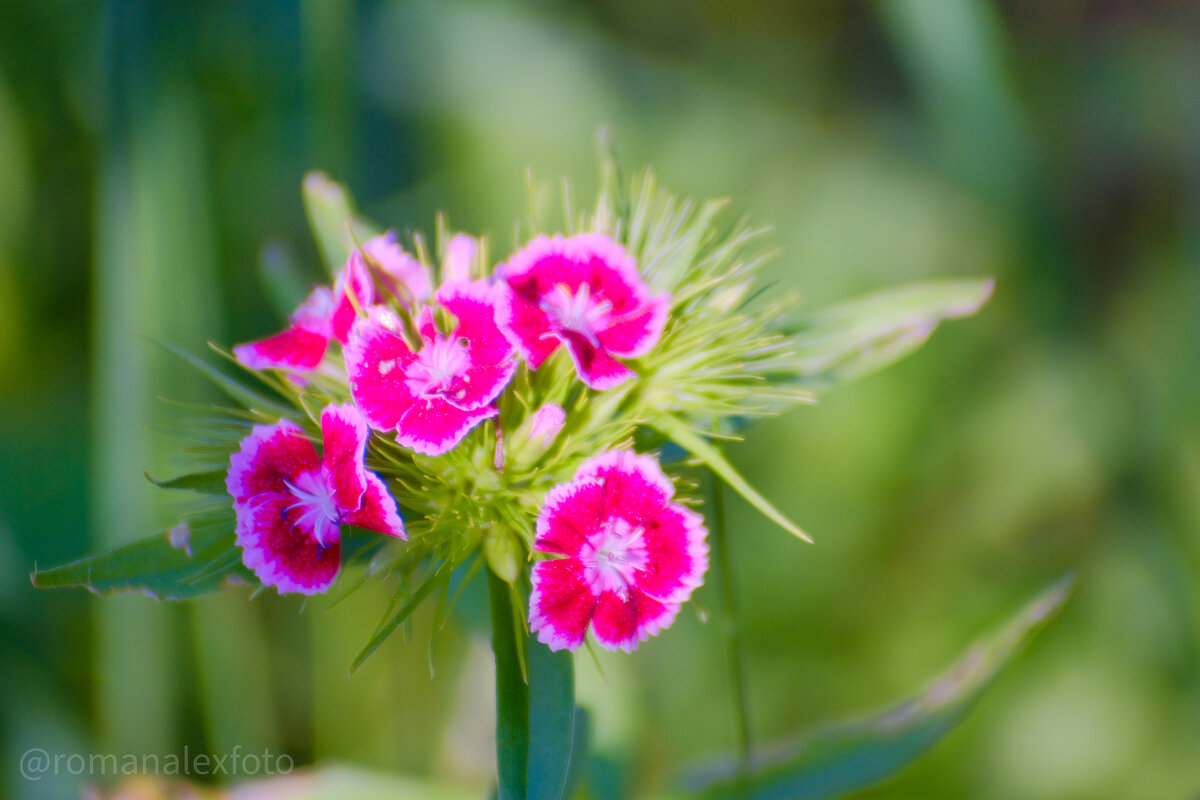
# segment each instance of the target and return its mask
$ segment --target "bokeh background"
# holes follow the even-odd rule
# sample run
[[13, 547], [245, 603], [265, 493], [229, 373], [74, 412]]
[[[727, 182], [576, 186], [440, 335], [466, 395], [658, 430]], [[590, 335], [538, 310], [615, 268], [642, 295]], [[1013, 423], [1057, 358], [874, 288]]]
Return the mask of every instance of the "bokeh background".
[[[513, 247], [513, 224], [525, 214], [525, 169], [553, 185], [568, 175], [581, 199], [595, 188], [595, 129], [607, 124], [624, 167], [654, 166], [664, 184], [692, 197], [730, 196], [735, 210], [772, 225], [781, 253], [770, 273], [814, 307], [906, 281], [945, 276], [996, 276], [995, 297], [978, 317], [945, 325], [915, 357], [755, 428], [729, 453], [746, 475], [818, 540], [803, 547], [740, 504], [731, 508], [732, 555], [743, 606], [754, 738], [768, 742], [827, 719], [872, 709], [914, 690], [1049, 581], [1073, 569], [1079, 582], [1068, 606], [953, 734], [917, 764], [859, 797], [1184, 798], [1200, 792], [1200, 418], [1200, 5], [1149, 0], [964, 2], [516, 2], [328, 0], [182, 3], [0, 0], [0, 793], [29, 798], [73, 796], [78, 778], [20, 779], [16, 760], [30, 746], [57, 752], [165, 753], [273, 749], [301, 765], [347, 763], [475, 792], [490, 779], [488, 649], [467, 612], [429, 655], [424, 616], [351, 678], [346, 668], [382, 612], [383, 593], [366, 590], [333, 608], [238, 591], [185, 604], [32, 590], [27, 573], [170, 525], [173, 508], [140, 474], [168, 475], [180, 464], [179, 409], [161, 399], [209, 400], [212, 390], [154, 344], [231, 344], [278, 329], [274, 298], [291, 265], [317, 280], [319, 259], [307, 233], [298, 189], [305, 170], [319, 167], [352, 186], [366, 214], [391, 227], [432, 230], [438, 209], [458, 228], [490, 235], [497, 258]], [[704, 612], [718, 602], [708, 586], [672, 630], [627, 657], [579, 661], [581, 693], [598, 718], [596, 797], [654, 796], [696, 758], [732, 750], [735, 739], [725, 653]]]

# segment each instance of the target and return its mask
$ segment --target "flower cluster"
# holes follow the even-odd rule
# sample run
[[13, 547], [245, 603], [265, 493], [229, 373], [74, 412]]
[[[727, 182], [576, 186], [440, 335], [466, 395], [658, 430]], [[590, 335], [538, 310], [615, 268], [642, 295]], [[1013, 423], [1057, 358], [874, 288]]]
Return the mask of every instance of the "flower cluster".
[[[236, 360], [257, 374], [284, 378], [275, 383], [305, 411], [320, 401], [319, 438], [291, 418], [253, 427], [229, 459], [226, 483], [236, 516], [236, 539], [245, 565], [261, 583], [282, 592], [321, 593], [332, 587], [344, 560], [340, 538], [364, 532], [408, 540], [402, 514], [418, 518], [412, 548], [458, 566], [463, 551], [482, 550], [494, 572], [515, 585], [524, 573], [522, 563], [536, 558], [528, 574], [530, 627], [551, 649], [578, 648], [590, 628], [601, 647], [629, 650], [670, 623], [703, 577], [708, 562], [703, 518], [675, 500], [675, 488], [653, 456], [634, 452], [630, 436], [644, 419], [620, 412], [653, 383], [638, 365], [660, 342], [669, 323], [672, 294], [650, 289], [629, 249], [606, 231], [570, 235], [537, 235], [492, 270], [484, 263], [481, 242], [461, 233], [445, 241], [440, 286], [430, 280], [434, 271], [389, 233], [354, 244], [331, 286], [317, 286], [291, 317], [286, 331], [233, 348]], [[442, 476], [442, 485], [428, 486], [430, 475]]]

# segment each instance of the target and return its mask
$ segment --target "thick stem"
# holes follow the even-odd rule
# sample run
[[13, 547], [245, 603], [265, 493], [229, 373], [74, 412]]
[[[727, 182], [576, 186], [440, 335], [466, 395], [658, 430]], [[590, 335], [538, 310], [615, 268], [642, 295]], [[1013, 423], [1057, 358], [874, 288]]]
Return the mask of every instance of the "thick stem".
[[745, 677], [743, 648], [740, 636], [738, 604], [728, 545], [724, 491], [724, 487], [719, 477], [712, 474], [713, 532], [715, 556], [720, 566], [720, 591], [723, 609], [723, 625], [733, 691], [734, 711], [736, 722], [739, 783], [744, 786], [749, 775], [751, 744], [748, 687]]
[[523, 599], [527, 599], [528, 591], [515, 589], [489, 569], [488, 575], [496, 669], [498, 799], [527, 798], [531, 800], [561, 800], [569, 792], [568, 777], [575, 750], [576, 722], [573, 661], [568, 651], [553, 652], [526, 632], [523, 622]]

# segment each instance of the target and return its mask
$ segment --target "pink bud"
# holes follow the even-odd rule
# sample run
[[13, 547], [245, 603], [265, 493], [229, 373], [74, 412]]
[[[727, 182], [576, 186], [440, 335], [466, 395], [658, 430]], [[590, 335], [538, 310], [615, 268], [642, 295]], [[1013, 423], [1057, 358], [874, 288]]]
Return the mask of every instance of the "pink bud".
[[472, 237], [465, 234], [457, 234], [448, 242], [443, 263], [443, 282], [468, 281], [473, 280], [474, 265], [477, 249], [477, 241]]
[[548, 447], [553, 441], [564, 425], [566, 417], [565, 411], [559, 406], [554, 404], [545, 404], [536, 411], [532, 417], [528, 435], [531, 440], [541, 439], [541, 447]]

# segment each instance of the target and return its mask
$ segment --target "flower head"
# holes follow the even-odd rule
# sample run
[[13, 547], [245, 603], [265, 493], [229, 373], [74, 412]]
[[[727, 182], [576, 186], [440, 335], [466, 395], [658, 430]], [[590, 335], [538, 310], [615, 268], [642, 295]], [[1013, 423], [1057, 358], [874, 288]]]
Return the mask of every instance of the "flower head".
[[438, 291], [436, 301], [457, 320], [453, 328], [445, 334], [438, 328], [434, 307], [424, 306], [415, 319], [421, 346], [414, 351], [402, 335], [400, 321], [386, 309], [374, 309], [368, 317], [356, 325], [345, 351], [351, 393], [370, 426], [380, 431], [396, 430], [396, 441], [425, 455], [439, 455], [454, 447], [476, 424], [499, 413], [491, 404], [511, 378], [516, 367], [512, 346], [496, 326], [494, 290], [483, 281], [469, 284], [457, 283], [444, 285]]
[[581, 379], [592, 388], [609, 390], [635, 374], [616, 358], [635, 358], [646, 354], [659, 339], [667, 317], [669, 294], [649, 296], [647, 286], [639, 277], [636, 262], [625, 249], [603, 234], [582, 234], [567, 238], [539, 236], [497, 268], [496, 274], [505, 287], [497, 315], [500, 325], [534, 370], [561, 345], [565, 344]]
[[238, 361], [252, 369], [278, 368], [299, 372], [310, 372], [319, 366], [331, 341], [346, 342], [359, 308], [365, 308], [373, 299], [372, 284], [361, 255], [356, 249], [351, 255], [332, 288], [325, 286], [316, 287], [291, 317], [291, 324], [285, 331], [269, 337], [234, 347], [233, 351]]
[[572, 481], [550, 490], [537, 522], [535, 550], [564, 557], [540, 561], [533, 567], [529, 626], [552, 650], [580, 647], [590, 626], [601, 647], [631, 651], [639, 642], [671, 624], [681, 604], [701, 582], [707, 567], [706, 531], [701, 516], [672, 501], [674, 487], [653, 458], [623, 449], [604, 453], [585, 462]]
[[406, 539], [404, 525], [382, 480], [364, 468], [364, 456], [368, 434], [366, 422], [352, 405], [328, 405], [321, 414], [323, 453], [321, 457], [297, 425], [286, 419], [269, 426], [257, 425], [232, 456], [226, 482], [237, 519], [237, 542], [244, 550], [244, 562], [265, 585], [275, 586], [280, 592], [320, 593], [330, 586], [340, 566], [340, 525], [347, 524]]

